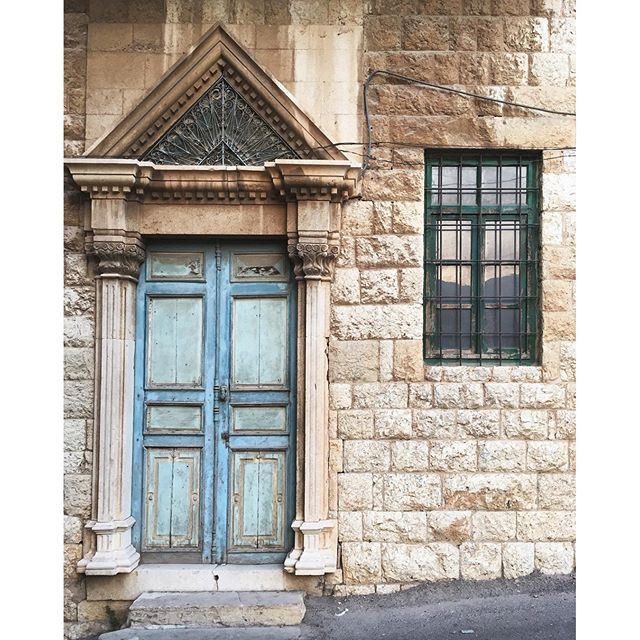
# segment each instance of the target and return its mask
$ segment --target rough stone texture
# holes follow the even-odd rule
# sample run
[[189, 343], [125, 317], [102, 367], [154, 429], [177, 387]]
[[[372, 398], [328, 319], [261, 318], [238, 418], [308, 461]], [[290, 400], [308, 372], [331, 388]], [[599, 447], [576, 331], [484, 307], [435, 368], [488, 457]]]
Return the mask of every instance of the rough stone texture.
[[506, 579], [514, 579], [532, 573], [535, 567], [534, 562], [534, 543], [509, 542], [503, 545], [502, 553], [503, 561], [503, 574]]
[[446, 441], [442, 442], [434, 442], [431, 447], [429, 460], [431, 469], [441, 471], [465, 471], [475, 470], [477, 466], [477, 446], [475, 442], [471, 441]]
[[529, 442], [527, 448], [527, 466], [529, 470], [542, 472], [551, 471], [559, 471], [566, 470], [568, 466], [568, 450], [567, 443], [563, 441], [542, 441], [540, 442]]
[[407, 511], [428, 509], [440, 506], [442, 499], [441, 481], [439, 476], [435, 474], [390, 473], [384, 476], [384, 503], [385, 509]]
[[498, 471], [505, 472], [525, 470], [526, 464], [526, 443], [523, 441], [488, 441], [480, 443], [479, 447], [478, 464], [478, 468], [482, 471]]
[[482, 541], [508, 541], [516, 538], [516, 513], [512, 512], [478, 512], [472, 515], [473, 540]]
[[503, 474], [458, 474], [445, 477], [443, 493], [445, 507], [451, 509], [475, 509], [504, 510], [519, 509], [526, 510], [535, 508], [537, 491], [535, 475], [531, 474], [501, 473]]
[[574, 548], [572, 543], [568, 542], [541, 542], [535, 544], [535, 569], [544, 574], [566, 574], [571, 573], [574, 567]]
[[444, 543], [431, 543], [424, 545], [396, 544], [382, 543], [382, 567], [385, 578], [389, 581], [432, 581], [446, 579], [458, 578], [460, 561], [458, 548], [454, 544]]
[[377, 512], [365, 512], [363, 516], [363, 538], [366, 540], [386, 542], [424, 542], [426, 534], [425, 524], [426, 520], [426, 514], [418, 512]]
[[455, 544], [459, 544], [470, 539], [472, 535], [471, 512], [459, 511], [431, 511], [427, 517], [427, 533], [429, 540], [451, 542]]
[[502, 569], [502, 564], [501, 545], [496, 543], [487, 543], [465, 542], [460, 547], [461, 576], [463, 579], [480, 580], [491, 579], [501, 577]]
[[346, 583], [373, 583], [380, 582], [382, 577], [381, 562], [381, 544], [378, 542], [347, 542], [342, 545], [343, 551], [343, 573]]
[[573, 512], [557, 511], [530, 511], [517, 513], [517, 536], [519, 540], [530, 541], [570, 541], [575, 539], [575, 515]]
[[[343, 468], [331, 460], [336, 484], [341, 562], [353, 572], [334, 583], [335, 594], [372, 593], [416, 581], [454, 578], [463, 577], [522, 576], [536, 568], [547, 573], [564, 573], [572, 568], [574, 529], [570, 513], [575, 507], [575, 153], [550, 149], [575, 146], [573, 120], [438, 92], [377, 77], [369, 87], [373, 140], [412, 144], [415, 148], [375, 144], [372, 168], [364, 175], [362, 197], [343, 207], [341, 250], [331, 291], [331, 331], [328, 343], [332, 452], [343, 446]], [[220, 19], [251, 54], [285, 85], [309, 116], [336, 142], [353, 141], [362, 129], [362, 82], [369, 68], [384, 68], [498, 98], [569, 111], [575, 110], [575, 11], [573, 2], [516, 0], [487, 2], [336, 2], [288, 2], [174, 3], [72, 2], [65, 14], [65, 155], [78, 155], [131, 109], [161, 75], [191, 47], [211, 24]], [[541, 154], [541, 362], [536, 366], [425, 366], [422, 354], [424, 149], [432, 146], [480, 148], [551, 148]], [[106, 630], [106, 620], [78, 621], [86, 610], [83, 578], [73, 571], [87, 537], [84, 525], [90, 516], [93, 431], [94, 264], [84, 256], [83, 219], [87, 198], [65, 178], [64, 242], [65, 246], [64, 330], [65, 360], [65, 616], [69, 638]], [[351, 160], [360, 161], [362, 149], [349, 146]]]

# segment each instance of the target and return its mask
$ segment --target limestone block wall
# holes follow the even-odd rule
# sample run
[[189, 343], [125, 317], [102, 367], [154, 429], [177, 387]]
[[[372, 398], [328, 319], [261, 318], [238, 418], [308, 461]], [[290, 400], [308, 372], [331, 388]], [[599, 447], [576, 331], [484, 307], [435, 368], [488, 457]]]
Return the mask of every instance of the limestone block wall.
[[[342, 575], [334, 577], [336, 594], [390, 592], [416, 580], [512, 578], [536, 571], [567, 574], [574, 568], [575, 448], [575, 177], [574, 152], [555, 149], [574, 147], [574, 119], [493, 104], [376, 78], [370, 88], [372, 133], [375, 159], [364, 180], [362, 201], [348, 203], [343, 220], [343, 248], [332, 289], [332, 321], [329, 348], [331, 393], [331, 465], [336, 474], [332, 495], [339, 522]], [[541, 154], [542, 232], [542, 359], [539, 366], [507, 367], [425, 366], [422, 354], [424, 200], [424, 147], [519, 148], [549, 149]], [[371, 69], [384, 69], [497, 98], [567, 111], [574, 111], [574, 4], [566, 1], [374, 1], [364, 16], [363, 76]]]

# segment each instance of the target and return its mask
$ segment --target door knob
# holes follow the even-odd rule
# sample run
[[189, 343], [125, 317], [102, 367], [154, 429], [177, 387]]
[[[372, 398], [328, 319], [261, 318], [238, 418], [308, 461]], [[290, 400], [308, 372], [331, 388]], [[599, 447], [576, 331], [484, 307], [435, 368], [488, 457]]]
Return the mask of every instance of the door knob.
[[218, 389], [218, 400], [221, 402], [226, 402], [228, 399], [229, 390], [227, 385], [221, 385]]

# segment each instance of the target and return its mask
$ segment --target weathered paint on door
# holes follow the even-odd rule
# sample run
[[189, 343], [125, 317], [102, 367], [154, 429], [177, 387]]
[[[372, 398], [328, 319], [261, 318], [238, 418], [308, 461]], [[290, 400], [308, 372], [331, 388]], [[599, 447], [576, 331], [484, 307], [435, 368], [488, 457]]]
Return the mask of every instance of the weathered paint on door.
[[293, 380], [294, 361], [295, 293], [284, 247], [273, 243], [213, 242], [206, 244], [149, 245], [147, 262], [139, 283], [137, 317], [135, 437], [133, 498], [136, 517], [133, 539], [145, 558], [162, 561], [271, 562], [283, 560], [292, 540], [290, 525], [293, 518], [295, 417]]

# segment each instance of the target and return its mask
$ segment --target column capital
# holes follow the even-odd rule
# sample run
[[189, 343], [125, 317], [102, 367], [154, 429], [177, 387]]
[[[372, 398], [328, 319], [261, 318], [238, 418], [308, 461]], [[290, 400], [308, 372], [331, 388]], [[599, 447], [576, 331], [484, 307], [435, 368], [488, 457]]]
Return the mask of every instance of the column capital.
[[309, 279], [332, 280], [335, 269], [335, 262], [339, 254], [339, 246], [337, 243], [319, 242], [305, 242], [303, 238], [298, 238], [288, 244], [288, 250], [289, 256], [293, 263], [294, 273], [297, 279]]
[[113, 276], [131, 278], [137, 280], [141, 264], [145, 257], [145, 250], [144, 245], [138, 237], [116, 236], [96, 237], [87, 245], [88, 253], [95, 255], [99, 261], [96, 270], [97, 277]]

